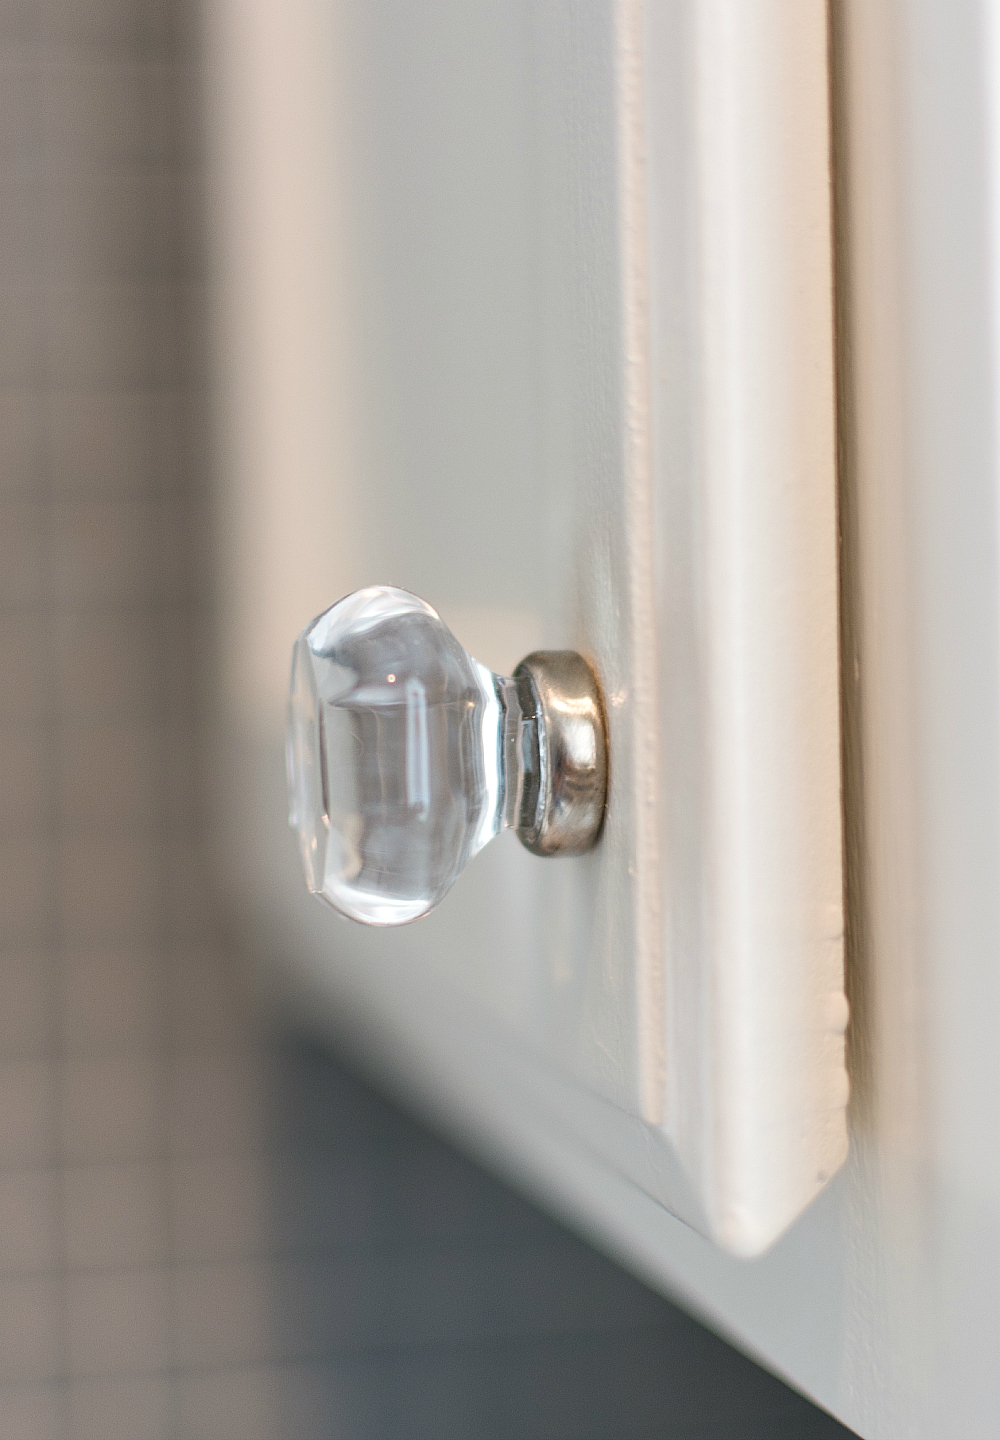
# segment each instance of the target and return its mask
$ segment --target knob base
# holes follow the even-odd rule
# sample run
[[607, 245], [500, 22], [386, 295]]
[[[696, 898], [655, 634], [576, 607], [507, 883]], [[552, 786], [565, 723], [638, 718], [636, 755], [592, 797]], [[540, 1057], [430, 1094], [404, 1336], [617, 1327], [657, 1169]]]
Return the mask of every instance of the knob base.
[[525, 656], [513, 674], [523, 692], [524, 682], [529, 681], [537, 704], [538, 764], [538, 796], [531, 822], [524, 814], [515, 831], [527, 849], [538, 856], [578, 855], [594, 847], [601, 833], [606, 805], [608, 777], [606, 723], [599, 682], [595, 673], [583, 656], [573, 651], [538, 651]]

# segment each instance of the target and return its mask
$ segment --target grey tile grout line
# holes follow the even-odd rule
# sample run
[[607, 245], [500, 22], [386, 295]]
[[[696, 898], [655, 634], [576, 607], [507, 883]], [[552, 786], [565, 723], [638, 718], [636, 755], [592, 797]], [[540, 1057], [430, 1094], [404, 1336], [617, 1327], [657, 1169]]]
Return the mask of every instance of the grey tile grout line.
[[[80, 1375], [82, 1383], [113, 1381], [139, 1376], [166, 1379], [212, 1376], [222, 1373], [243, 1373], [265, 1369], [278, 1371], [304, 1365], [320, 1367], [368, 1360], [377, 1361], [385, 1358], [454, 1355], [479, 1355], [488, 1356], [546, 1345], [574, 1345], [591, 1341], [633, 1340], [644, 1335], [661, 1335], [663, 1326], [654, 1322], [639, 1322], [631, 1326], [592, 1326], [575, 1330], [557, 1329], [533, 1332], [524, 1329], [469, 1339], [427, 1340], [371, 1340], [312, 1349], [298, 1349], [236, 1359], [207, 1361], [202, 1363], [182, 1362], [138, 1371], [128, 1368]], [[0, 1397], [8, 1390], [20, 1388], [22, 1382], [0, 1384]], [[742, 1357], [749, 1366], [756, 1362]]]
[[[63, 1051], [62, 1000], [65, 987], [63, 968], [65, 961], [64, 927], [59, 870], [61, 847], [61, 749], [63, 724], [54, 667], [46, 666], [46, 712], [50, 738], [47, 773], [50, 892], [49, 954], [48, 967], [50, 989], [49, 1046], [54, 1073], [51, 1093], [54, 1167], [53, 1194], [54, 1247], [59, 1270], [57, 1315], [55, 1319], [58, 1360], [56, 1383], [61, 1434], [70, 1440], [69, 1386], [71, 1352], [66, 1232], [65, 1155], [64, 1119], [65, 1103], [65, 1068]], [[48, 242], [41, 188], [35, 195], [41, 311], [40, 362], [36, 378], [40, 408], [36, 433], [40, 453], [38, 480], [43, 499], [39, 520], [43, 528], [40, 610], [48, 619], [48, 629], [63, 623], [54, 599], [56, 593], [51, 471], [50, 348], [53, 328], [52, 295], [48, 283]], [[36, 154], [44, 166], [45, 130], [40, 75], [38, 83]]]
[[[172, 889], [168, 868], [170, 862], [169, 847], [161, 830], [153, 855], [159, 871], [156, 974], [157, 1004], [164, 1043], [159, 1049], [159, 1123], [162, 1157], [159, 1163], [161, 1192], [160, 1206], [163, 1241], [161, 1260], [166, 1282], [165, 1336], [167, 1373], [166, 1386], [169, 1434], [172, 1440], [181, 1440], [181, 1416], [177, 1382], [179, 1339], [176, 1293], [176, 1268], [174, 1262], [174, 1215], [171, 1145], [172, 1062], [175, 1036], [173, 1022], [171, 977], [167, 974], [173, 929], [171, 911]], [[147, 450], [146, 486], [159, 480], [157, 461], [163, 446], [161, 415], [155, 403], [147, 422], [151, 428]], [[162, 828], [169, 811], [168, 779], [161, 735], [156, 791], [158, 816]], [[170, 728], [174, 698], [168, 685], [160, 694], [163, 728]], [[157, 606], [158, 632], [162, 643], [166, 618], [162, 603]], [[159, 569], [163, 539], [158, 533], [154, 549]], [[174, 377], [181, 373], [177, 356], [173, 356], [170, 372]], [[152, 245], [158, 249], [162, 242], [162, 232], [156, 232]], [[156, 298], [157, 310], [168, 304], [160, 294]], [[160, 315], [160, 329], [165, 333], [168, 329]]]
[[[178, 1382], [179, 1338], [175, 1244], [175, 1205], [171, 1126], [173, 1122], [172, 1108], [173, 1058], [176, 1041], [175, 1020], [171, 979], [167, 972], [173, 948], [173, 918], [171, 906], [176, 903], [167, 869], [170, 859], [168, 846], [160, 845], [161, 899], [163, 922], [158, 970], [161, 1012], [166, 1042], [166, 1061], [161, 1070], [161, 1105], [164, 1140], [163, 1202], [165, 1235], [164, 1261], [167, 1279], [167, 1343], [171, 1374], [167, 1387], [169, 1415], [169, 1432], [173, 1440], [181, 1440], [182, 1413]], [[165, 817], [168, 811], [166, 766], [160, 765], [160, 811]], [[156, 457], [162, 453], [162, 415], [158, 414], [153, 422], [156, 432]], [[169, 708], [176, 702], [168, 688], [165, 700]], [[167, 618], [160, 609], [161, 636]], [[164, 715], [168, 727], [174, 716]]]
[[[353, 1247], [318, 1244], [289, 1248], [271, 1246], [205, 1255], [196, 1254], [172, 1261], [174, 1272], [202, 1271], [235, 1266], [271, 1266], [275, 1269], [299, 1269], [324, 1263], [338, 1264], [354, 1261], [387, 1262], [402, 1258], [412, 1258], [422, 1262], [441, 1259], [494, 1258], [499, 1260], [532, 1252], [577, 1251], [581, 1243], [563, 1239], [533, 1244], [520, 1237], [505, 1244], [417, 1246], [407, 1243], [392, 1247], [363, 1242]], [[62, 1274], [77, 1276], [95, 1276], [128, 1275], [135, 1267], [132, 1263], [109, 1262], [55, 1266], [50, 1269], [5, 1270], [2, 1282], [38, 1279], [56, 1279]], [[109, 1161], [109, 1168], [126, 1168], [133, 1164], [155, 1167], [160, 1161]], [[165, 1262], [151, 1260], [139, 1268], [160, 1268]], [[69, 1164], [63, 1169], [104, 1168], [101, 1163], [87, 1168]], [[608, 1329], [621, 1328], [615, 1322]], [[254, 1156], [265, 1160], [272, 1156]], [[28, 1173], [38, 1173], [33, 1167]]]
[[[165, 1128], [164, 1213], [167, 1284], [167, 1342], [173, 1377], [168, 1385], [169, 1426], [173, 1440], [182, 1440], [182, 1415], [179, 1376], [180, 1348], [176, 1244], [177, 1224], [175, 1181], [174, 1136], [168, 1132], [174, 1121], [171, 1088], [175, 1082], [173, 1059], [177, 1051], [177, 1016], [172, 977], [167, 971], [177, 948], [175, 905], [179, 902], [167, 866], [174, 861], [171, 849], [161, 846], [163, 883], [161, 898], [165, 923], [159, 969], [160, 995], [168, 1058], [162, 1070], [162, 1123]], [[180, 351], [171, 357], [170, 374], [186, 382], [178, 388], [190, 390], [190, 361], [186, 333], [174, 323], [163, 327]], [[149, 480], [159, 489], [167, 438], [161, 431], [168, 422], [161, 405], [154, 409], [155, 450]], [[190, 624], [185, 627], [185, 645], [180, 658], [174, 650], [173, 663], [183, 665], [185, 671], [180, 705], [190, 704], [192, 669], [195, 662]], [[184, 482], [182, 503], [189, 511], [198, 478], [192, 472], [193, 459], [186, 443], [177, 469]], [[161, 627], [192, 612], [194, 597], [191, 592], [190, 576], [184, 575], [181, 585], [182, 607], [179, 613], [167, 615], [165, 607], [161, 609]], [[194, 724], [194, 716], [166, 714], [167, 729]], [[161, 814], [170, 814], [165, 765], [161, 770]], [[172, 73], [171, 112], [175, 125], [179, 88], [176, 72]], [[165, 268], [167, 239], [162, 229], [157, 238], [159, 264]], [[178, 700], [169, 684], [165, 695], [168, 711], [176, 711]], [[160, 305], [171, 303], [178, 309], [176, 293], [158, 297]], [[194, 843], [193, 816], [185, 816], [189, 843]], [[188, 424], [187, 408], [182, 400], [178, 406], [182, 425]]]

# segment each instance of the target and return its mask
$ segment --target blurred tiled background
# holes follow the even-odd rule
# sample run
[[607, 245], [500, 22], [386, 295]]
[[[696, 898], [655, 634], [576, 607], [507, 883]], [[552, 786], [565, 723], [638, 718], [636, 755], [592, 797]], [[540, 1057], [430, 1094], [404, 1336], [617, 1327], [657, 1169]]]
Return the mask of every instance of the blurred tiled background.
[[196, 777], [199, 639], [205, 615], [203, 276], [198, 237], [196, 26], [173, 0], [0, 0], [0, 1146], [0, 1440], [332, 1440], [337, 1437], [833, 1436], [840, 1428], [392, 1109], [310, 1043], [277, 1035], [254, 1014], [216, 931], [204, 884]]

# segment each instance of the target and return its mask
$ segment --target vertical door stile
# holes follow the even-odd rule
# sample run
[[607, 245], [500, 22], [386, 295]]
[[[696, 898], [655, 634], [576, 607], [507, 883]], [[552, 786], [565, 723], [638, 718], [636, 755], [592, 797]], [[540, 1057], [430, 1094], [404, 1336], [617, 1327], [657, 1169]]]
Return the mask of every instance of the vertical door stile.
[[665, 1005], [659, 829], [659, 692], [654, 573], [655, 535], [650, 425], [651, 421], [649, 244], [642, 0], [617, 0], [616, 43], [619, 130], [619, 197], [621, 236], [624, 417], [623, 463], [630, 643], [631, 709], [634, 736], [632, 758], [635, 876], [635, 962], [637, 1045], [641, 1114], [649, 1124], [663, 1124], [665, 1106]]

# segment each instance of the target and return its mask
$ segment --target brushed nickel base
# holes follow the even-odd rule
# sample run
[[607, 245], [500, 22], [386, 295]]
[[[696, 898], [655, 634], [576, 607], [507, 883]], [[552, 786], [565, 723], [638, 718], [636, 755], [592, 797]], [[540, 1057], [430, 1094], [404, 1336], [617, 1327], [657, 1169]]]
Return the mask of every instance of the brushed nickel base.
[[575, 651], [538, 651], [525, 656], [513, 674], [523, 694], [525, 680], [529, 682], [536, 701], [539, 764], [538, 799], [531, 822], [518, 825], [517, 836], [529, 851], [540, 856], [578, 855], [592, 848], [599, 838], [605, 813], [608, 775], [606, 725], [599, 682], [593, 668]]

